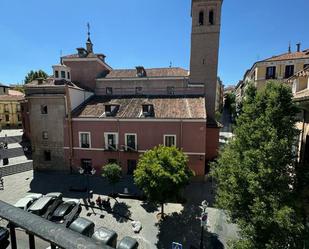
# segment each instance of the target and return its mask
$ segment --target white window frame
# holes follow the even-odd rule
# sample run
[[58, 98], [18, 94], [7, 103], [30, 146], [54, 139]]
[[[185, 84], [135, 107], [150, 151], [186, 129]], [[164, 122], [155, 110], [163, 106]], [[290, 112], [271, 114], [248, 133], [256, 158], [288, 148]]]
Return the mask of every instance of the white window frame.
[[175, 144], [173, 145], [177, 147], [177, 138], [176, 134], [164, 134], [163, 139], [163, 145], [166, 146], [167, 146], [165, 143], [165, 138], [168, 137], [174, 137]]
[[79, 132], [79, 147], [83, 149], [88, 149], [86, 148], [82, 148], [82, 146], [81, 141], [82, 143], [81, 138], [81, 134], [88, 134], [89, 136], [89, 148], [93, 147], [91, 145], [91, 132]]
[[109, 150], [108, 143], [108, 135], [115, 135], [116, 139], [115, 140], [116, 150], [118, 149], [119, 145], [119, 134], [116, 132], [105, 132], [104, 135], [104, 140], [105, 146], [104, 146], [106, 150]]
[[128, 145], [127, 144], [127, 137], [128, 135], [132, 135], [133, 136], [134, 134], [135, 138], [135, 148], [136, 146], [135, 150], [137, 150], [137, 134], [135, 133], [125, 133], [125, 148], [126, 150]]

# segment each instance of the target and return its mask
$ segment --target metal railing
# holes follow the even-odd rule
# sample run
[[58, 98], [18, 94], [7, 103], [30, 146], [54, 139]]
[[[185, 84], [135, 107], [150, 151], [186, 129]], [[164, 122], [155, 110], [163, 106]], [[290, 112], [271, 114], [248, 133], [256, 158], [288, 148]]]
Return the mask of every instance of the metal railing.
[[25, 230], [29, 237], [29, 249], [35, 249], [35, 241], [34, 236], [38, 237], [50, 243], [52, 249], [54, 249], [57, 247], [68, 249], [75, 249], [79, 248], [88, 249], [112, 249], [111, 247], [104, 245], [100, 244], [92, 239], [88, 237], [82, 235], [71, 230], [66, 228], [62, 225], [53, 223], [40, 217], [22, 210], [0, 200], [0, 217], [8, 221], [9, 222], [11, 245], [11, 249], [17, 249], [16, 232], [14, 227], [19, 227]]

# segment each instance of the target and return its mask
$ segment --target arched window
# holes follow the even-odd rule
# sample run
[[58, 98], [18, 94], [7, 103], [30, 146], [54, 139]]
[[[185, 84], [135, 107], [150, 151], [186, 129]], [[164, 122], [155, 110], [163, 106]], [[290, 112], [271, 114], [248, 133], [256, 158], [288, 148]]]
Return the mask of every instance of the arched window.
[[209, 13], [209, 23], [210, 25], [214, 25], [214, 12], [212, 9]]
[[204, 12], [202, 11], [200, 11], [199, 16], [199, 24], [200, 26], [204, 25]]

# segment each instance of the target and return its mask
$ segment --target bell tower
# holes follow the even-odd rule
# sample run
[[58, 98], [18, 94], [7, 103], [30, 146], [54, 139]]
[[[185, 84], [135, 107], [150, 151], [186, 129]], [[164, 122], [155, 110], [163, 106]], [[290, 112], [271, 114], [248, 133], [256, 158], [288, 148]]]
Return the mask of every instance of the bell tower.
[[191, 11], [192, 23], [191, 46], [190, 73], [190, 84], [204, 84], [204, 90], [206, 102], [206, 108], [207, 114], [210, 119], [215, 119], [216, 88], [217, 82], [218, 62], [219, 44], [221, 21], [221, 8], [223, 0], [192, 0], [192, 7]]

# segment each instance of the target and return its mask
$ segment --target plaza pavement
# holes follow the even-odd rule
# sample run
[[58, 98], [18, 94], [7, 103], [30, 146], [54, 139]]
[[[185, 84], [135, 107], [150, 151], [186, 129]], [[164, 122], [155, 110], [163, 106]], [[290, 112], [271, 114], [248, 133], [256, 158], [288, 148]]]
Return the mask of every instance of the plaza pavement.
[[[205, 199], [212, 204], [213, 200], [213, 194], [211, 190], [211, 183], [192, 183], [184, 192], [184, 196], [187, 201], [185, 204], [170, 203], [165, 205], [165, 213], [169, 215], [162, 221], [157, 221], [156, 214], [160, 211], [158, 207], [152, 204], [136, 200], [121, 199], [111, 200], [112, 214], [95, 208], [84, 207], [81, 216], [93, 220], [97, 227], [103, 226], [115, 230], [118, 234], [118, 242], [125, 236], [130, 236], [137, 239], [140, 245], [139, 249], [158, 248], [164, 249], [166, 248], [171, 249], [171, 242], [178, 242], [183, 244], [185, 248], [199, 248], [200, 234], [200, 222], [197, 218], [200, 214], [201, 210], [199, 207], [201, 201]], [[0, 190], [0, 199], [11, 204], [13, 204], [28, 193], [32, 192], [35, 193], [62, 192], [64, 197], [73, 198], [79, 198], [83, 204], [88, 204], [85, 193], [70, 192], [70, 187], [76, 188], [85, 186], [86, 180], [84, 176], [76, 175], [69, 175], [50, 173], [35, 173], [32, 171], [4, 177], [4, 190]], [[207, 249], [221, 249], [226, 248], [227, 241], [236, 237], [236, 226], [227, 222], [225, 214], [220, 210], [213, 208], [208, 208], [209, 224], [209, 232], [205, 234], [204, 238]], [[100, 177], [89, 177], [90, 188], [94, 191], [94, 201], [99, 194], [102, 198], [112, 192], [111, 186], [104, 180]], [[139, 191], [133, 184], [131, 178], [124, 178], [116, 187], [116, 191], [123, 192], [124, 188], [128, 189], [130, 193], [135, 193]], [[137, 220], [141, 222], [143, 227], [140, 233], [136, 234], [132, 231], [131, 220]], [[27, 238], [18, 232], [21, 239], [20, 245], [24, 245], [26, 249], [28, 241]], [[46, 244], [39, 240], [36, 248], [46, 248]]]

